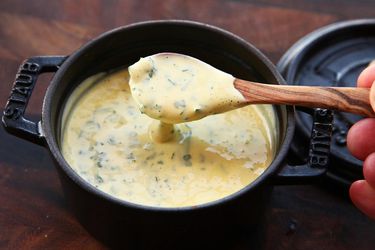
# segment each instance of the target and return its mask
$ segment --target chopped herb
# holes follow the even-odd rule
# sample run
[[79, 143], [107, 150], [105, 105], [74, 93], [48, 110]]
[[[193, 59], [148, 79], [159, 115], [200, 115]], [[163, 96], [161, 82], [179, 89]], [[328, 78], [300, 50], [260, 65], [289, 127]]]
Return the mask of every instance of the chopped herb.
[[160, 112], [162, 107], [161, 105], [157, 104], [156, 103], [153, 107], [154, 109]]
[[159, 180], [159, 179], [156, 175], [155, 177], [155, 181], [158, 182]]
[[178, 84], [169, 78], [167, 79], [169, 83], [170, 82], [173, 86], [175, 86]]
[[182, 69], [182, 72], [186, 72], [190, 70], [189, 69]]
[[97, 152], [92, 156], [90, 158], [91, 160], [96, 161], [96, 163], [97, 167], [101, 168], [103, 167], [105, 162], [109, 160], [105, 159], [106, 157], [106, 153], [104, 152]]
[[155, 158], [156, 154], [157, 153], [154, 153], [146, 157], [146, 159], [147, 161]]
[[161, 165], [163, 165], [165, 163], [161, 160], [160, 159], [157, 163]]
[[91, 129], [91, 131], [95, 130], [93, 131], [100, 129], [100, 124], [96, 122], [92, 121], [87, 121], [84, 126], [85, 126], [86, 129], [90, 131]]
[[107, 140], [108, 144], [112, 145], [116, 145], [117, 143], [116, 144], [116, 139], [115, 138], [111, 136], [111, 138], [110, 136]]
[[171, 156], [171, 159], [174, 159], [175, 156], [175, 152], [173, 152]]
[[96, 163], [99, 168], [102, 168], [103, 166], [102, 162], [100, 161], [99, 161]]
[[156, 69], [155, 67], [152, 67], [150, 71], [148, 72], [148, 76], [150, 79], [154, 76]]
[[178, 109], [182, 108], [182, 109], [186, 108], [186, 105], [185, 100], [178, 100], [180, 101], [176, 101], [174, 104], [174, 106]]
[[128, 154], [126, 158], [130, 160], [134, 160], [135, 158], [133, 153], [131, 152], [132, 153]]
[[190, 160], [191, 159], [191, 155], [190, 154], [186, 154], [183, 156], [183, 160], [186, 161]]
[[185, 166], [192, 166], [191, 157], [191, 155], [189, 154], [185, 154], [183, 157], [184, 162]]
[[99, 175], [97, 175], [96, 174], [95, 179], [98, 183], [103, 183], [104, 182], [103, 178]]
[[196, 113], [200, 113], [201, 111], [201, 109], [197, 108], [193, 111]]

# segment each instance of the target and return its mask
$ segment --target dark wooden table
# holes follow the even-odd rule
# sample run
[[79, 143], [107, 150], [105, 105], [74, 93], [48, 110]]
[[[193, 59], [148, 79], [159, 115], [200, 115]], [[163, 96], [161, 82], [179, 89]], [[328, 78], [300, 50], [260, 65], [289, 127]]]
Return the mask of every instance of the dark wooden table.
[[[371, 0], [334, 0], [330, 1], [286, 0], [261, 0], [179, 1], [175, 0], [153, 1], [130, 0], [126, 1], [106, 0], [59, 1], [41, 0], [0, 0], [0, 107], [4, 107], [7, 99], [19, 64], [27, 57], [38, 55], [67, 55], [95, 36], [110, 29], [135, 22], [153, 19], [186, 19], [199, 21], [222, 27], [248, 40], [260, 49], [275, 63], [292, 44], [306, 34], [320, 27], [337, 21], [375, 16], [375, 2]], [[104, 249], [103, 245], [90, 236], [67, 210], [55, 169], [45, 149], [9, 135], [0, 127], [0, 249]], [[335, 186], [281, 186], [275, 188], [266, 221], [263, 244], [265, 249], [375, 249], [375, 223], [364, 216], [352, 205], [345, 195], [334, 192]], [[50, 75], [44, 75], [38, 83], [28, 109], [28, 115], [38, 121], [43, 97]], [[248, 249], [252, 247], [239, 243], [232, 249]]]

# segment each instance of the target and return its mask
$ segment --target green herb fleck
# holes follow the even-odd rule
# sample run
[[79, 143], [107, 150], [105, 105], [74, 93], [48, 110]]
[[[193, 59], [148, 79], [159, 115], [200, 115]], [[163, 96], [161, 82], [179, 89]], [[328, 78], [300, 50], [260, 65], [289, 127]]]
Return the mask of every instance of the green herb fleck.
[[154, 67], [152, 67], [150, 71], [148, 73], [148, 77], [151, 79], [154, 75], [156, 71], [156, 68]]
[[186, 161], [190, 160], [191, 159], [191, 155], [190, 154], [186, 154], [183, 156], [183, 160]]
[[128, 154], [126, 158], [130, 160], [134, 160], [135, 158], [133, 153], [131, 152], [132, 153]]
[[173, 86], [175, 86], [178, 84], [169, 78], [167, 79], [169, 83], [170, 82]]
[[183, 157], [184, 162], [185, 166], [192, 166], [191, 158], [192, 158], [190, 154], [185, 154]]
[[150, 160], [154, 159], [156, 155], [156, 153], [154, 153], [146, 157], [147, 162], [149, 160]]
[[153, 107], [154, 109], [160, 112], [162, 107], [161, 105], [157, 104], [156, 103]]
[[97, 175], [96, 174], [95, 179], [98, 183], [103, 183], [104, 182], [103, 178], [99, 175]]
[[111, 136], [111, 138], [110, 136], [107, 140], [108, 144], [113, 145], [117, 144], [116, 141], [116, 139], [115, 138]]
[[89, 158], [96, 162], [97, 167], [102, 168], [104, 166], [104, 162], [109, 161], [105, 159], [106, 155], [106, 153], [104, 152], [97, 152], [92, 156]]
[[101, 161], [97, 161], [99, 162], [96, 162], [96, 165], [100, 168], [104, 167], [103, 166], [102, 162]]
[[178, 109], [182, 109], [181, 108], [183, 109], [187, 107], [186, 106], [185, 100], [181, 100], [174, 102], [174, 106]]

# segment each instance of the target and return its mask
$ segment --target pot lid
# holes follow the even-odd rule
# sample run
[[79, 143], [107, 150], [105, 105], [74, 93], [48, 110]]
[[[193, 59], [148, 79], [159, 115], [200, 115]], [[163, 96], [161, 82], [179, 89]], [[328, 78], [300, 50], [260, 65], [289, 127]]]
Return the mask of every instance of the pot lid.
[[[363, 19], [357, 20], [335, 23], [319, 29], [305, 36], [295, 43], [283, 56], [280, 60], [277, 66], [279, 70], [286, 80], [288, 84], [309, 85], [336, 86], [345, 87], [356, 86], [356, 80], [360, 73], [369, 63], [375, 59], [375, 19]], [[349, 128], [356, 122], [363, 118], [359, 116], [342, 112], [334, 112], [334, 123], [331, 147], [331, 161], [327, 177], [337, 183], [346, 187], [355, 180], [363, 178], [362, 171], [362, 161], [355, 158], [350, 154], [346, 146], [346, 138]], [[296, 114], [296, 123], [297, 129], [295, 138], [291, 147], [292, 154], [296, 160], [303, 160], [301, 155], [306, 155], [312, 124], [312, 117], [303, 112], [299, 111]]]

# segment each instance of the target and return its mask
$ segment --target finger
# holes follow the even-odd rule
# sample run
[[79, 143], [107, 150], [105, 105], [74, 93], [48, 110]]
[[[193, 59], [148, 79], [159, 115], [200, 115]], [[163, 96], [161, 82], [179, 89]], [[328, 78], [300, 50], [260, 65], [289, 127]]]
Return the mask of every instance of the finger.
[[362, 71], [358, 78], [357, 83], [358, 87], [367, 87], [367, 88], [371, 87], [371, 86], [375, 80], [375, 64], [373, 64], [371, 65]]
[[375, 112], [375, 84], [372, 84], [372, 86], [370, 90], [370, 98], [369, 96], [370, 100], [370, 103], [372, 107], [372, 108]]
[[364, 213], [368, 216], [373, 219], [375, 219], [375, 189], [372, 188], [366, 181], [362, 180], [358, 181], [357, 181], [352, 184], [349, 191], [351, 199], [356, 206], [358, 208]]
[[353, 125], [350, 129], [347, 136], [347, 146], [350, 152], [358, 159], [363, 160], [369, 155], [375, 151], [375, 140], [372, 138], [375, 138], [375, 118], [367, 118], [362, 120], [361, 120]]
[[[374, 189], [375, 189], [375, 153], [373, 153], [369, 155], [364, 162], [363, 166], [363, 170], [364, 176], [368, 184]], [[375, 200], [375, 197], [374, 198]]]

